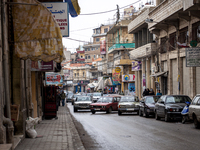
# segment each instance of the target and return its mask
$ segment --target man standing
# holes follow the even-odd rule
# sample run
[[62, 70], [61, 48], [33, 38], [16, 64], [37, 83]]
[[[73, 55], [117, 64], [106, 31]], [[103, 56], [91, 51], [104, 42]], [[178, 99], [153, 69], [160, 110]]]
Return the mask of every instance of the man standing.
[[63, 90], [60, 96], [61, 96], [62, 104], [63, 107], [65, 104], [65, 100], [66, 96]]

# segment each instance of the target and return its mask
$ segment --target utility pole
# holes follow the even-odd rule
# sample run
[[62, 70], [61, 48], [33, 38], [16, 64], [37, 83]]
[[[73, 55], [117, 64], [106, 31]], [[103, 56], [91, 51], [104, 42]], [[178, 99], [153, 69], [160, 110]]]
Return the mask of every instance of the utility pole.
[[117, 4], [117, 16], [116, 25], [119, 21], [120, 17], [119, 6]]

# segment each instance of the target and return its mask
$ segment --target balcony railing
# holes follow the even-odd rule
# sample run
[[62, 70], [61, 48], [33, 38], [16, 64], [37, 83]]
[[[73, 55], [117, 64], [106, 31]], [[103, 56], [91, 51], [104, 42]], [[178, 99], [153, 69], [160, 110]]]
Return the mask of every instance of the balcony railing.
[[119, 44], [115, 44], [109, 48], [109, 51], [119, 48], [124, 48], [122, 47], [129, 48], [135, 48], [135, 43], [117, 43]]

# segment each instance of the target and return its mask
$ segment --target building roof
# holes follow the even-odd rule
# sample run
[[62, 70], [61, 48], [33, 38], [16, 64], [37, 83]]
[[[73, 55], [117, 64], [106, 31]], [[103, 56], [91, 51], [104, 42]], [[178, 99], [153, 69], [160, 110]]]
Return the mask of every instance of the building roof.
[[102, 61], [102, 58], [98, 58], [93, 61], [95, 62]]

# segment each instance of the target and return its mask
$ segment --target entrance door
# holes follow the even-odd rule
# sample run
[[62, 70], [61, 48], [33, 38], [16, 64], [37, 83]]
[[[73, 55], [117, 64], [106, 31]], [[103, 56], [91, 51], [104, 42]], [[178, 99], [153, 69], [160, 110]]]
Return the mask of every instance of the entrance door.
[[167, 95], [168, 91], [168, 90], [167, 86], [168, 88], [167, 82], [167, 77], [164, 77], [163, 75], [162, 80], [162, 86], [163, 84], [162, 89], [162, 93], [163, 95]]

